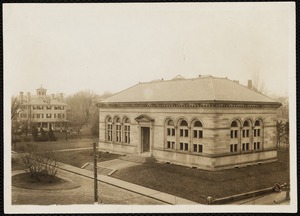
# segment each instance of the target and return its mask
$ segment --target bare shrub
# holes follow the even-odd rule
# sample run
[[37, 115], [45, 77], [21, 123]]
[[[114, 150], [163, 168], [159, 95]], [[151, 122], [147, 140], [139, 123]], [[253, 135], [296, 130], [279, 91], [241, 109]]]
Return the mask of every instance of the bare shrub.
[[58, 165], [54, 152], [46, 152], [44, 153], [37, 153], [25, 154], [21, 154], [22, 161], [26, 168], [26, 172], [29, 173], [31, 178], [35, 178], [37, 181], [41, 181], [41, 177], [48, 178], [49, 182], [52, 182], [57, 173], [59, 165]]

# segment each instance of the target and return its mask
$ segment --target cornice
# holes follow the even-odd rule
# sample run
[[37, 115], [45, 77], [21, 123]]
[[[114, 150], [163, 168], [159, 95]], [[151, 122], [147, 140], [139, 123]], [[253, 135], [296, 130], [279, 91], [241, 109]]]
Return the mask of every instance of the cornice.
[[133, 103], [123, 103], [125, 102], [119, 103], [99, 103], [96, 105], [100, 108], [131, 108], [135, 107], [137, 108], [141, 107], [158, 108], [257, 108], [277, 108], [281, 106], [281, 104], [279, 103], [271, 103], [249, 102], [219, 102], [213, 101], [215, 102], [150, 102], [144, 103], [146, 102], [140, 103], [135, 102]]

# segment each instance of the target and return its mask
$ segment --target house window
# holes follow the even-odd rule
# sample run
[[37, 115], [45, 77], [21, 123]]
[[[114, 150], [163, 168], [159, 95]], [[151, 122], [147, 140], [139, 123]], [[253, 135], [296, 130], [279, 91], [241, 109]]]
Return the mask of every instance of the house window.
[[112, 121], [110, 117], [108, 117], [107, 122], [107, 141], [112, 141]]
[[130, 121], [127, 117], [124, 124], [124, 142], [129, 144], [130, 142]]
[[116, 128], [115, 133], [116, 131], [115, 136], [115, 141], [117, 142], [121, 142], [121, 139], [122, 133], [120, 119], [117, 117], [115, 120], [116, 125], [115, 130]]
[[51, 110], [51, 106], [47, 106], [46, 108], [47, 110]]
[[202, 153], [203, 151], [203, 145], [201, 144], [193, 144], [193, 151], [198, 153]]
[[238, 150], [237, 146], [238, 148], [238, 144], [231, 144], [230, 147], [230, 152], [237, 152]]
[[52, 116], [52, 114], [46, 114], [46, 118], [51, 118]]

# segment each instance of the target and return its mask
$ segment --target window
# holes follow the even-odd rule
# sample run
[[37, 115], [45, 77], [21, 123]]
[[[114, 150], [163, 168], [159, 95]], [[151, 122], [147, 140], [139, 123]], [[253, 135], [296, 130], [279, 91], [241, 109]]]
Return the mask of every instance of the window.
[[175, 139], [176, 141], [175, 132], [175, 125], [173, 120], [169, 119], [168, 119], [165, 124], [166, 130], [166, 139], [165, 137], [166, 143], [166, 148], [169, 149], [175, 149]]
[[188, 137], [188, 129], [180, 129], [180, 137]]
[[115, 141], [117, 142], [121, 142], [121, 139], [122, 133], [120, 119], [117, 117], [115, 120], [116, 125], [115, 129], [116, 129], [115, 133], [116, 131], [115, 136]]
[[260, 148], [260, 142], [254, 142], [254, 147], [253, 145], [254, 149], [253, 147], [254, 150], [259, 150]]
[[245, 120], [243, 124], [242, 135], [243, 138], [249, 138], [250, 134], [250, 127], [251, 129], [250, 121], [249, 120]]
[[52, 114], [46, 114], [46, 118], [51, 118], [52, 116]]
[[237, 148], [238, 144], [231, 144], [230, 147], [230, 152], [237, 152], [238, 151]]
[[203, 151], [203, 145], [201, 144], [193, 144], [193, 151], [198, 153], [202, 153]]
[[47, 106], [46, 108], [47, 110], [51, 110], [51, 106]]
[[184, 151], [188, 151], [188, 143], [184, 143], [180, 142], [180, 150]]
[[243, 129], [242, 133], [242, 137], [245, 137], [243, 138], [248, 137], [249, 137], [249, 129]]
[[54, 114], [54, 118], [56, 118], [56, 114]]
[[171, 141], [167, 141], [167, 149], [174, 149], [175, 147], [175, 142]]
[[202, 123], [200, 121], [196, 121], [193, 126], [193, 138], [199, 139], [203, 138], [203, 136]]
[[188, 151], [189, 147], [189, 133], [188, 124], [185, 120], [181, 120], [179, 126], [179, 142], [181, 143], [179, 147], [180, 147], [180, 150]]
[[112, 141], [112, 121], [110, 117], [108, 117], [107, 122], [107, 141]]
[[231, 124], [230, 137], [232, 139], [238, 138], [238, 130], [239, 130], [238, 126], [238, 122], [237, 121], [233, 121]]
[[260, 137], [261, 135], [261, 126], [262, 124], [260, 120], [256, 120], [255, 122], [254, 133], [254, 137]]
[[36, 114], [36, 118], [40, 118], [40, 114]]
[[180, 137], [188, 137], [188, 131], [187, 127], [188, 125], [186, 121], [184, 120], [183, 120], [180, 125]]
[[249, 151], [249, 143], [243, 143], [242, 146], [242, 151]]
[[124, 126], [124, 142], [129, 144], [130, 142], [130, 122], [128, 118], [126, 118]]

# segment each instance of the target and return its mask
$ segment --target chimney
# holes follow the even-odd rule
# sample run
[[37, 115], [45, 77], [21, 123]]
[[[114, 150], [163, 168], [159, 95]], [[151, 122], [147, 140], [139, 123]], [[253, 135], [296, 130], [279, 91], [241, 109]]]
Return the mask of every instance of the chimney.
[[30, 92], [27, 92], [27, 102], [30, 102], [31, 98]]
[[62, 103], [63, 99], [63, 93], [60, 93], [60, 100]]
[[252, 80], [248, 80], [248, 88], [251, 89], [252, 87]]
[[20, 92], [20, 98], [22, 104], [23, 102], [23, 98], [24, 100], [23, 96], [23, 92]]

